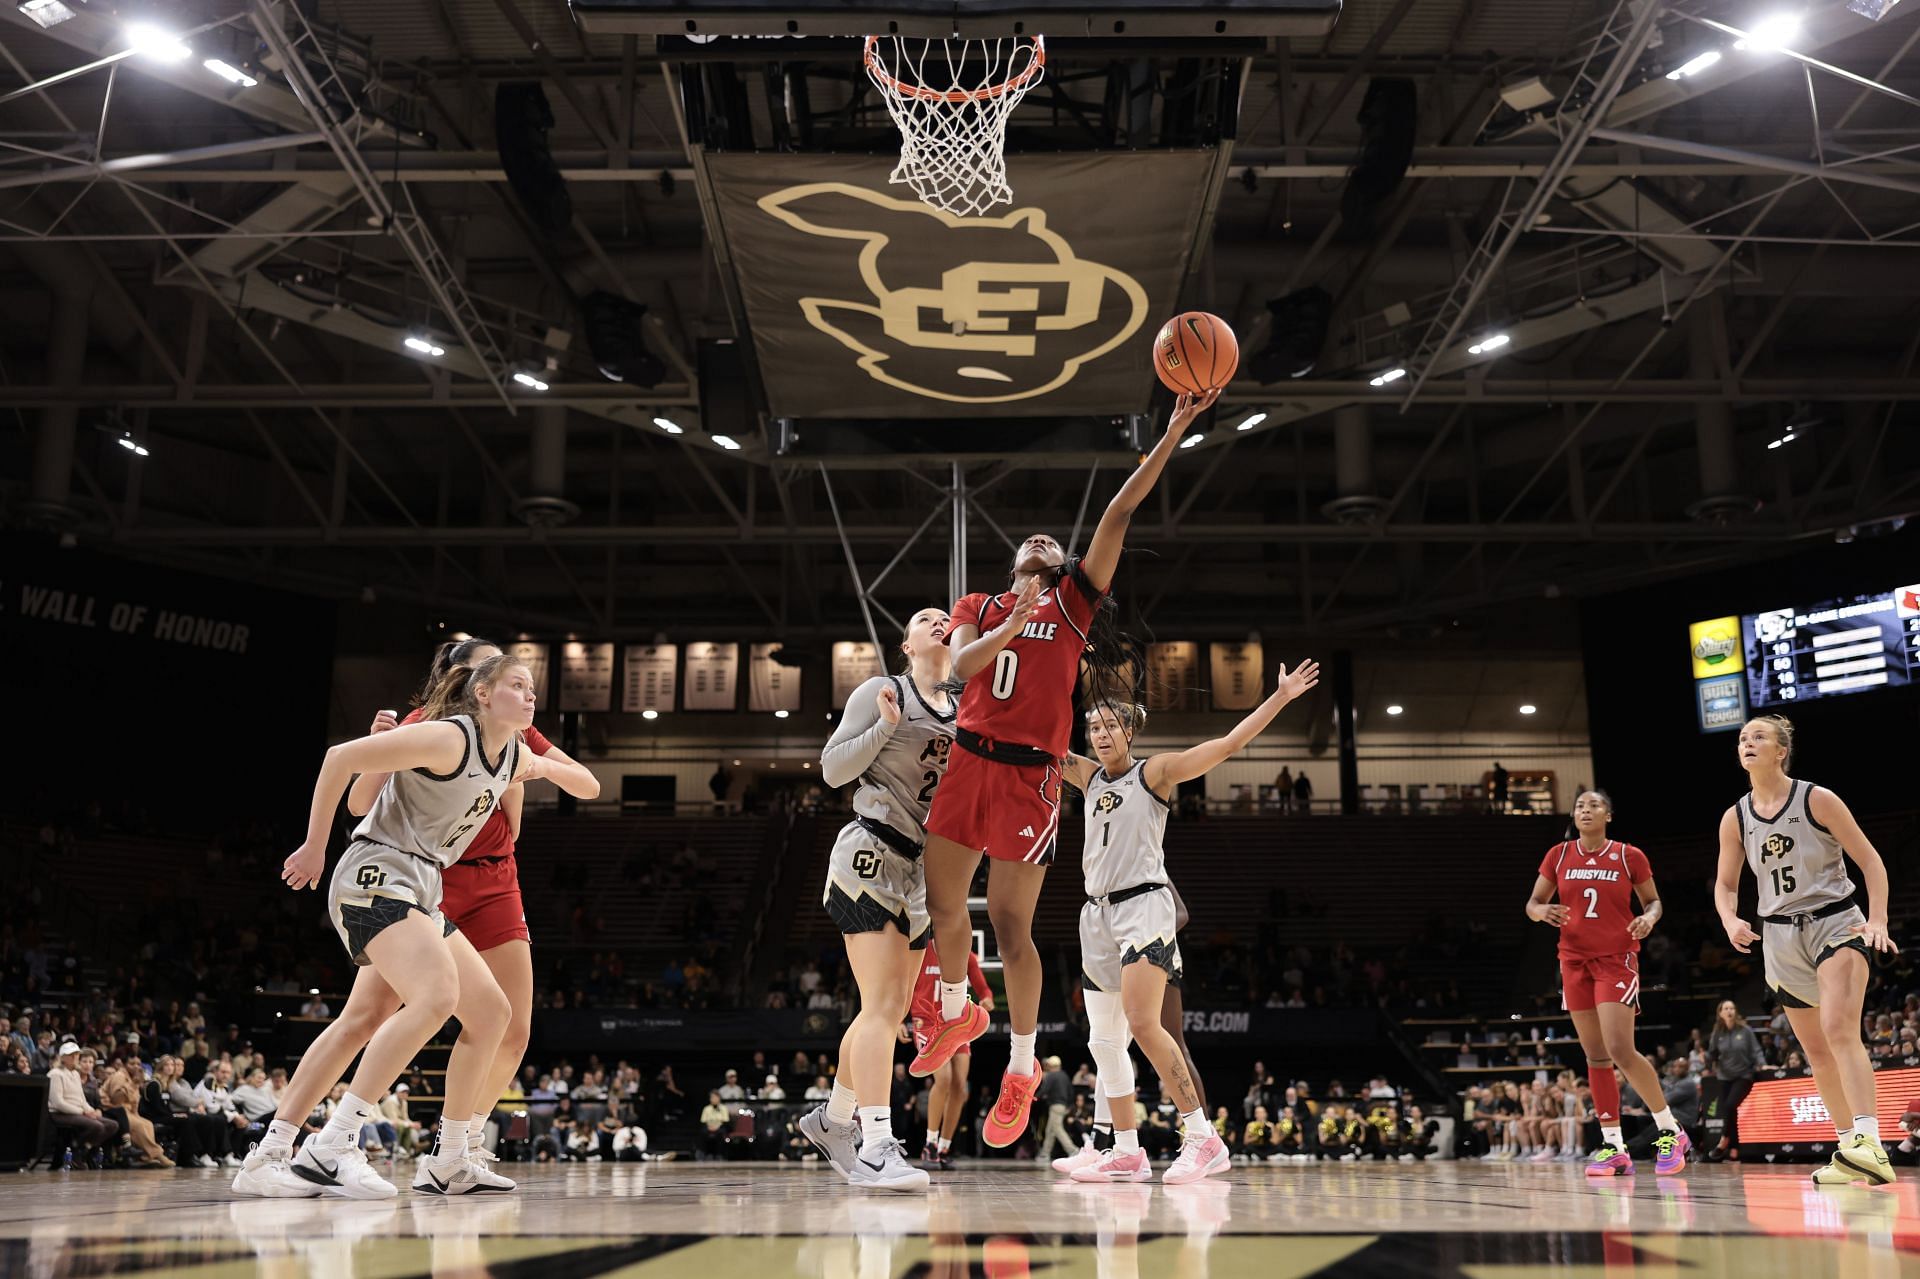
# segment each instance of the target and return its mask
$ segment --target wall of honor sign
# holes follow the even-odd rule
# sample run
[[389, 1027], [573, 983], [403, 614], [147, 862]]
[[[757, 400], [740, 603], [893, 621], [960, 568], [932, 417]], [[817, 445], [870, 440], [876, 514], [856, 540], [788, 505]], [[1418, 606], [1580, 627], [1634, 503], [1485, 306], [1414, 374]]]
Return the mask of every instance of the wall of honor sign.
[[1692, 623], [1689, 636], [1699, 724], [1703, 733], [1736, 729], [1752, 713], [1778, 710], [1813, 699], [1907, 686], [1920, 681], [1920, 584], [1845, 596], [1810, 605], [1786, 606]]

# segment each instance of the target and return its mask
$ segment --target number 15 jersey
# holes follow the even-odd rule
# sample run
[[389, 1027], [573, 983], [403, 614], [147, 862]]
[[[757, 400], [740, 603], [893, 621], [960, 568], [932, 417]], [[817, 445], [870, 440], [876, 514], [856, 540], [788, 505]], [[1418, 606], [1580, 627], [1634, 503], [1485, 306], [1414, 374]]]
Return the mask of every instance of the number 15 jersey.
[[[1072, 699], [1089, 630], [1102, 593], [1095, 591], [1076, 563], [1042, 594], [1029, 621], [986, 668], [967, 681], [958, 710], [958, 725], [986, 739], [1038, 748], [1056, 759], [1067, 754], [1072, 728]], [[1018, 596], [1011, 590], [994, 594], [972, 593], [957, 601], [951, 613], [952, 625], [975, 625], [983, 635], [998, 627], [1010, 615]]]
[[1558, 949], [1561, 959], [1584, 959], [1638, 952], [1640, 942], [1627, 933], [1631, 921], [1639, 913], [1633, 887], [1651, 878], [1650, 863], [1641, 849], [1612, 839], [1601, 849], [1589, 852], [1576, 839], [1556, 844], [1541, 862], [1539, 874], [1555, 884], [1558, 900], [1570, 913], [1561, 931]]

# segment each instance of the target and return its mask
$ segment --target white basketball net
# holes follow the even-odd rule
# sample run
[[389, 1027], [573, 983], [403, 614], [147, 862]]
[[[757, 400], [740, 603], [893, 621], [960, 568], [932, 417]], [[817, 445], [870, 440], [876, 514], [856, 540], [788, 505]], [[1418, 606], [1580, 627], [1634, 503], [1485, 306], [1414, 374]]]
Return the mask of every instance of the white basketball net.
[[1042, 36], [973, 40], [869, 36], [864, 59], [869, 78], [879, 88], [902, 135], [901, 155], [889, 182], [907, 185], [922, 202], [958, 215], [976, 215], [1012, 201], [1004, 154], [1007, 120], [1027, 91], [1042, 78], [1045, 56]]

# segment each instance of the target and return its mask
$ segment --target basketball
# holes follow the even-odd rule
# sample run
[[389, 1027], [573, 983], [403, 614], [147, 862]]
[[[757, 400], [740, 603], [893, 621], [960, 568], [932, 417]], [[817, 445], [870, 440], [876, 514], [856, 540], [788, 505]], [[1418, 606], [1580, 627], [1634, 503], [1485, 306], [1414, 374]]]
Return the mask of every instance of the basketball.
[[1231, 327], [1219, 317], [1206, 312], [1190, 311], [1173, 317], [1159, 331], [1154, 341], [1153, 355], [1155, 371], [1164, 385], [1179, 394], [1199, 395], [1227, 385], [1237, 368], [1239, 353], [1237, 340]]

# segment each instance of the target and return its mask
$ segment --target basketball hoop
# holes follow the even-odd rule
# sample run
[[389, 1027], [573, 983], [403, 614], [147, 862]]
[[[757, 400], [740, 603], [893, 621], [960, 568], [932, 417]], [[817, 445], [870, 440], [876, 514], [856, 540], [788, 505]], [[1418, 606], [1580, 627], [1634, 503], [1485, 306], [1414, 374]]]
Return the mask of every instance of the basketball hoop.
[[863, 58], [869, 78], [879, 88], [902, 135], [901, 155], [889, 182], [907, 185], [922, 202], [958, 215], [977, 215], [1013, 199], [1006, 175], [1004, 150], [1008, 118], [1025, 94], [1042, 76], [1046, 59], [1042, 36], [972, 40], [867, 36]]

